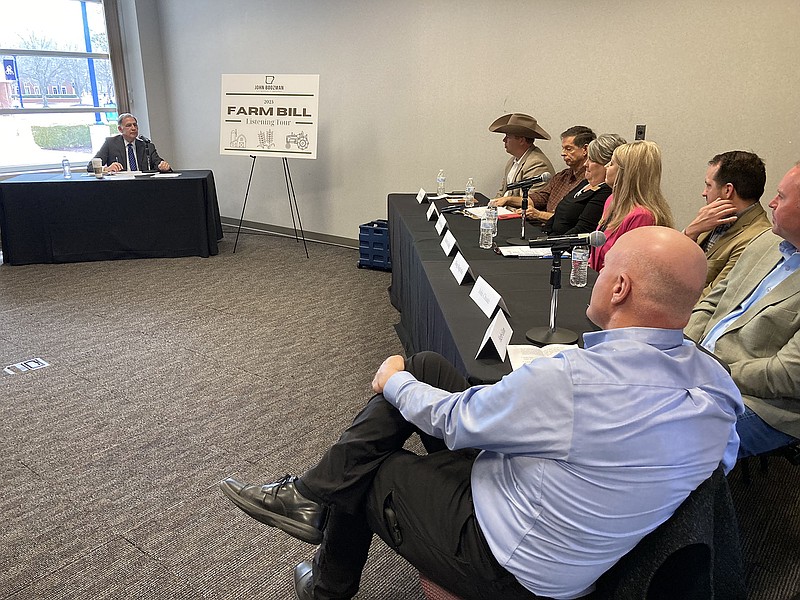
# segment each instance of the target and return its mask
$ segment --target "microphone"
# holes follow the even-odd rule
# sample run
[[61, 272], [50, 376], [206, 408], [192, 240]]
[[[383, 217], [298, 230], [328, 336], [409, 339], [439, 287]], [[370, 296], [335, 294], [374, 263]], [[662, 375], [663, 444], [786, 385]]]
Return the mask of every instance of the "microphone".
[[552, 177], [552, 176], [549, 172], [545, 172], [540, 175], [536, 176], [513, 183], [507, 185], [505, 190], [513, 190], [523, 188], [529, 188], [535, 184], [548, 182]]
[[528, 241], [528, 245], [532, 248], [553, 247], [564, 248], [585, 245], [596, 247], [602, 246], [606, 241], [606, 235], [601, 231], [591, 231], [593, 232], [578, 234], [535, 238]]
[[139, 139], [145, 143], [146, 144], [150, 144], [151, 142], [152, 141], [143, 135], [139, 135]]

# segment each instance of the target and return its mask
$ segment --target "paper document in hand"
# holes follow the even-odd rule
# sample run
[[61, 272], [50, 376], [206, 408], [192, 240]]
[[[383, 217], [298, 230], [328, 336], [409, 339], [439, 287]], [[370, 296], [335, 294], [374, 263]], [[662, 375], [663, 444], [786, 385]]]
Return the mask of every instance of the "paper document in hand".
[[564, 350], [578, 348], [578, 345], [558, 344], [551, 344], [540, 347], [529, 345], [508, 345], [507, 351], [513, 371], [537, 358], [553, 356]]

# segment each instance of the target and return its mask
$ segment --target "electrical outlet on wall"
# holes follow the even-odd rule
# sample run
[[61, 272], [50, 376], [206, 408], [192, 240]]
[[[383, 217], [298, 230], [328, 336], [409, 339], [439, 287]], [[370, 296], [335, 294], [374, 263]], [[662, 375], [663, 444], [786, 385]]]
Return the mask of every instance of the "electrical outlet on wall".
[[636, 125], [635, 132], [635, 140], [645, 140], [646, 125], [642, 124], [638, 124], [640, 125]]

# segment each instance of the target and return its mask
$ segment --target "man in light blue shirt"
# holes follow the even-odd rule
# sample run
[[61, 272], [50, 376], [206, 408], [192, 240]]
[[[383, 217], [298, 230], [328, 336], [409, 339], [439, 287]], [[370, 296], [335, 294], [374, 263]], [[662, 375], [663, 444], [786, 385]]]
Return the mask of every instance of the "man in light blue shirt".
[[[311, 543], [321, 543], [313, 562], [299, 564], [294, 578], [298, 599], [348, 599], [356, 594], [373, 530], [423, 573], [465, 599], [577, 598], [591, 592], [598, 577], [665, 520], [722, 463], [726, 471], [734, 465], [739, 442], [734, 425], [743, 408], [737, 388], [719, 362], [683, 337], [682, 330], [705, 284], [706, 262], [702, 249], [681, 233], [667, 228], [645, 226], [624, 234], [608, 253], [605, 267], [596, 281], [587, 314], [603, 331], [584, 334], [585, 347], [530, 362], [493, 385], [472, 387], [440, 356], [428, 353], [386, 359], [373, 378], [375, 395], [321, 461], [304, 475], [261, 486], [226, 479], [221, 490], [249, 516]], [[420, 456], [401, 449], [413, 432], [419, 433], [429, 454]]]
[[769, 203], [772, 213], [772, 231], [763, 232], [750, 243], [726, 278], [716, 286], [695, 308], [685, 331], [687, 336], [697, 341], [730, 366], [732, 377], [741, 391], [746, 409], [736, 426], [741, 440], [739, 457], [761, 454], [800, 440], [800, 251], [800, 162], [782, 177], [776, 196]]

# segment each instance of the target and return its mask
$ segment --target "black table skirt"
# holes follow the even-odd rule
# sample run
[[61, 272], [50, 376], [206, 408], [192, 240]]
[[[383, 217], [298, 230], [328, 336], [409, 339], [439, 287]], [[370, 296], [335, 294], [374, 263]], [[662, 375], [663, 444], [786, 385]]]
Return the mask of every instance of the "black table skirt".
[[98, 179], [77, 174], [68, 180], [53, 174], [25, 174], [0, 182], [0, 222], [4, 263], [13, 265], [139, 258], [196, 256], [207, 257], [218, 253], [217, 242], [223, 235], [213, 174], [210, 170], [183, 171], [175, 178]]
[[[490, 321], [469, 297], [473, 283], [458, 284], [449, 269], [454, 256], [445, 256], [433, 221], [427, 221], [428, 204], [419, 205], [412, 194], [392, 194], [387, 198], [392, 265], [391, 303], [400, 313], [398, 333], [407, 352], [430, 350], [442, 353], [474, 384], [495, 382], [511, 370], [509, 359], [474, 359]], [[449, 228], [457, 240], [457, 245], [476, 277], [481, 276], [501, 295], [510, 312], [508, 319], [513, 331], [512, 344], [528, 344], [524, 334], [533, 327], [549, 326], [551, 290], [550, 281], [551, 260], [505, 258], [492, 251], [479, 248], [479, 222], [460, 215], [445, 215]], [[556, 325], [581, 333], [597, 329], [585, 315], [596, 273], [589, 271], [589, 284], [584, 289], [569, 286], [570, 261], [565, 258], [562, 262], [562, 287], [559, 296]], [[500, 246], [506, 238], [520, 235], [520, 219], [499, 221], [497, 241]], [[526, 238], [542, 235], [538, 227], [527, 225]]]

